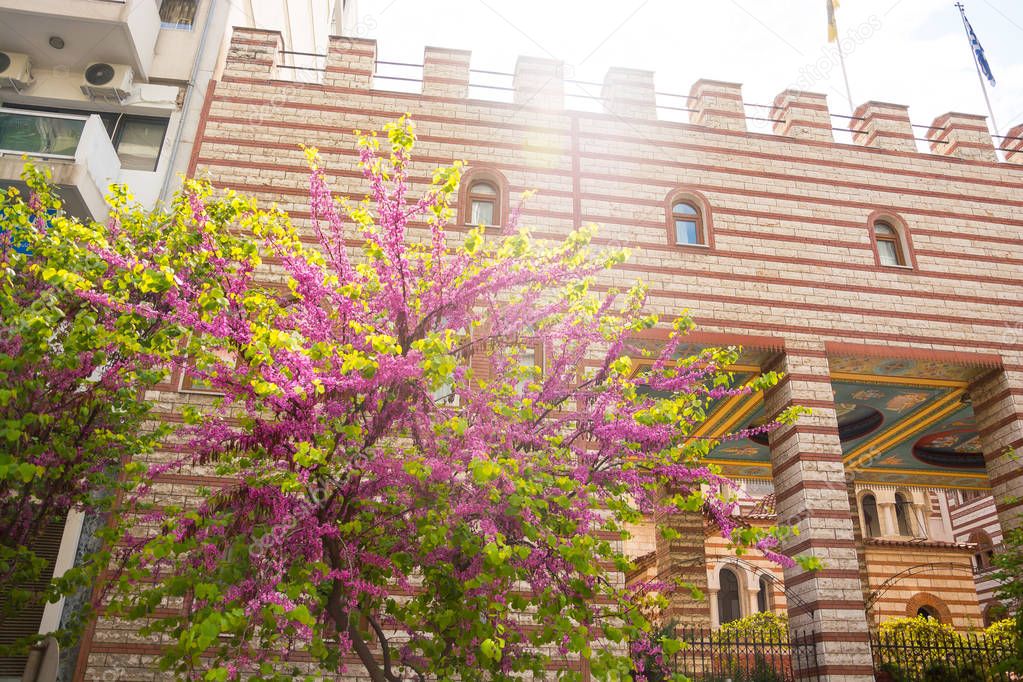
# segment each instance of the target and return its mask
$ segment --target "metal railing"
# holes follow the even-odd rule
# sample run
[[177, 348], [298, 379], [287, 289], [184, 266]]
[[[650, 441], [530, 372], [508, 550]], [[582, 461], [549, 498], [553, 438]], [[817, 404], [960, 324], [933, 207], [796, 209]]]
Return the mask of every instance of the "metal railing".
[[[409, 93], [415, 93], [414, 85], [421, 85], [423, 64], [417, 63], [377, 60], [373, 77], [373, 88]], [[469, 91], [472, 98], [502, 102], [509, 102], [514, 89], [509, 80], [514, 77], [514, 73], [483, 69], [470, 69]], [[579, 106], [570, 106], [569, 109], [587, 109], [596, 110], [602, 97], [586, 91], [581, 87], [603, 87], [602, 83], [572, 79], [563, 79], [567, 85], [573, 85], [584, 91], [575, 93], [567, 91], [564, 95], [567, 100], [583, 104]], [[293, 72], [325, 72], [325, 66], [319, 66], [317, 60], [324, 59], [328, 56], [323, 53], [281, 50], [280, 55], [313, 61], [313, 65], [278, 63], [277, 67]], [[694, 98], [690, 95], [656, 91], [655, 96], [658, 101], [684, 102], [683, 106], [655, 103], [656, 110], [670, 116], [675, 112], [695, 113], [699, 110], [687, 106]], [[754, 115], [746, 112], [745, 118], [749, 121], [784, 124], [785, 119]], [[420, 77], [381, 72], [381, 66], [389, 69], [393, 68], [418, 70]], [[839, 126], [831, 126], [832, 131], [854, 135], [863, 134], [863, 130]], [[761, 109], [772, 112], [777, 108], [773, 105], [750, 103], [743, 103], [745, 108]], [[915, 141], [926, 142], [932, 144], [950, 144], [945, 140], [939, 140], [923, 137], [913, 137]], [[830, 114], [831, 117], [854, 121], [866, 121], [864, 117]], [[480, 78], [473, 78], [474, 74], [485, 79], [508, 79], [505, 83], [481, 82]], [[914, 128], [934, 130], [943, 130], [943, 128], [912, 123]], [[993, 138], [1009, 140], [1023, 140], [1023, 138], [992, 135]], [[380, 82], [396, 84], [394, 88], [378, 87]]]
[[1013, 643], [1007, 638], [995, 638], [973, 633], [922, 641], [899, 631], [871, 635], [871, 647], [877, 679], [892, 682], [923, 682], [940, 679], [983, 679], [995, 682], [1009, 682], [1012, 677], [1007, 673], [999, 671], [998, 664], [1009, 659], [1014, 653]]
[[[819, 679], [818, 671], [816, 637], [810, 632], [783, 634], [753, 633], [748, 635], [725, 633], [704, 628], [678, 626], [667, 630], [683, 643], [680, 650], [671, 656], [667, 666], [672, 672], [682, 674], [697, 682], [812, 682]], [[648, 677], [653, 682], [657, 682], [657, 677]]]

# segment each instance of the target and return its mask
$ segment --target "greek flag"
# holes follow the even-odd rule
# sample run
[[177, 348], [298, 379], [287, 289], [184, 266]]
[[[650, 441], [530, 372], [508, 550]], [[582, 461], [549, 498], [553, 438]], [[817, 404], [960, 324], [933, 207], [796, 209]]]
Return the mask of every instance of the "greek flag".
[[979, 41], [970, 23], [964, 13], [963, 16], [971, 46], [975, 54], [976, 60], [979, 67], [983, 74], [988, 80], [993, 87], [997, 84], [991, 69], [986, 59], [984, 50]]

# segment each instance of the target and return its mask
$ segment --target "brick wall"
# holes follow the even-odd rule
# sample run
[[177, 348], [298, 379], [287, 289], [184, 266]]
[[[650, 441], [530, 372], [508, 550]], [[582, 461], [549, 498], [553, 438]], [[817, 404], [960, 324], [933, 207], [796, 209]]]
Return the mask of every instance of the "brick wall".
[[[425, 95], [371, 89], [375, 45], [370, 41], [332, 41], [323, 82], [301, 83], [278, 79], [275, 66], [279, 41], [272, 32], [236, 29], [223, 75], [209, 92], [192, 162], [193, 173], [287, 209], [299, 227], [308, 226], [307, 173], [299, 143], [318, 146], [335, 189], [358, 199], [366, 189], [356, 163], [353, 129], [377, 130], [407, 111], [413, 115], [420, 135], [413, 172], [416, 189], [425, 187], [434, 167], [458, 159], [500, 170], [512, 198], [526, 190], [538, 190], [522, 214], [543, 235], [558, 237], [584, 221], [602, 224], [600, 242], [632, 246], [634, 258], [601, 284], [621, 283], [640, 276], [650, 283], [650, 308], [669, 317], [690, 308], [703, 333], [737, 341], [754, 335], [795, 354], [788, 360], [802, 383], [779, 399], [813, 402], [822, 415], [779, 437], [798, 444], [787, 460], [790, 493], [820, 502], [822, 488], [802, 482], [819, 474], [840, 482], [841, 466], [826, 366], [828, 348], [862, 346], [896, 356], [978, 359], [1000, 368], [984, 392], [989, 461], [1005, 494], [1019, 488], [1019, 467], [1008, 466], [993, 449], [1019, 445], [1023, 400], [1023, 327], [1019, 326], [1023, 288], [1023, 166], [1018, 154], [1001, 164], [976, 118], [952, 113], [938, 118], [931, 154], [918, 153], [906, 141], [902, 106], [874, 102], [864, 106], [859, 144], [835, 144], [830, 135], [826, 97], [789, 91], [776, 98], [774, 112], [793, 121], [776, 125], [776, 134], [746, 132], [739, 85], [702, 80], [692, 88], [693, 124], [657, 120], [649, 74], [613, 69], [602, 91], [611, 113], [565, 111], [558, 63], [523, 59], [516, 67], [514, 104], [467, 99], [469, 55], [440, 49], [427, 49]], [[795, 547], [836, 557], [841, 565], [820, 579], [797, 579], [804, 599], [820, 606], [832, 623], [822, 626], [826, 641], [820, 673], [829, 680], [866, 680], [865, 629], [842, 624], [859, 598], [858, 569], [845, 490], [803, 520], [809, 540]], [[115, 655], [135, 666], [124, 679], [154, 679], [149, 657], [154, 646], [101, 620], [78, 668], [78, 678], [101, 679]], [[679, 189], [704, 201], [708, 246], [675, 246], [666, 214], [668, 196]], [[882, 213], [903, 226], [910, 267], [881, 267], [871, 237], [871, 218]], [[169, 494], [186, 494], [187, 482], [176, 482]]]

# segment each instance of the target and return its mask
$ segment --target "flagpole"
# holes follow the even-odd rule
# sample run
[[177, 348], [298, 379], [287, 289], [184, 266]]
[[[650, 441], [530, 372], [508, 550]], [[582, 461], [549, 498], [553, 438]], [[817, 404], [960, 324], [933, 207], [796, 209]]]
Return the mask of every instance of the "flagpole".
[[[849, 106], [850, 114], [852, 114], [854, 107], [849, 81], [844, 60], [843, 50], [841, 44], [841, 37], [836, 42], [839, 57], [840, 65], [842, 72]], [[837, 18], [836, 20], [836, 28], [837, 26]]]
[[959, 9], [963, 23], [964, 28], [979, 80], [986, 105], [988, 109], [992, 128], [996, 136], [1000, 134], [988, 93], [985, 81], [982, 73], [977, 55], [970, 38], [970, 34], [965, 13], [964, 5], [960, 2], [956, 2], [955, 6]]
[[845, 63], [843, 49], [842, 49], [840, 32], [838, 27], [837, 14], [832, 8], [832, 15], [835, 28], [836, 38], [835, 42], [839, 57], [840, 66], [843, 76], [849, 107], [850, 115], [855, 110]]

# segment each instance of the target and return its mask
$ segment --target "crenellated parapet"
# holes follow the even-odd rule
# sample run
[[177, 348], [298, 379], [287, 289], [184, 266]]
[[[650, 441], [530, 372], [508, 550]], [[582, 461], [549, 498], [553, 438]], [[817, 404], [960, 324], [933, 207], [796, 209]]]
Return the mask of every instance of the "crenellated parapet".
[[[763, 134], [764, 126], [749, 126], [750, 121], [768, 121], [770, 132], [780, 137], [828, 144], [850, 138], [854, 146], [904, 153], [919, 153], [919, 143], [926, 143], [931, 154], [969, 161], [998, 162], [998, 149], [1008, 164], [1023, 164], [1023, 125], [1018, 125], [996, 141], [992, 139], [985, 116], [952, 112], [937, 117], [930, 126], [913, 126], [906, 105], [869, 100], [855, 109], [851, 117], [831, 114], [825, 94], [789, 89], [779, 93], [769, 105], [745, 102], [741, 84], [708, 79], [697, 80], [687, 95], [656, 92], [653, 71], [614, 67], [608, 70], [602, 83], [585, 83], [567, 78], [563, 62], [545, 58], [519, 56], [512, 73], [473, 71], [470, 51], [427, 46], [424, 53], [420, 78], [398, 77], [405, 84], [418, 81], [422, 97], [455, 102], [462, 100], [484, 104], [494, 92], [505, 91], [496, 99], [539, 114], [568, 111], [577, 97], [597, 102], [600, 110], [619, 120], [642, 122], [668, 121], [733, 133]], [[378, 74], [376, 40], [331, 36], [322, 70], [321, 85], [349, 90], [363, 90], [380, 93], [389, 91], [387, 76]], [[296, 74], [281, 62], [282, 40], [279, 32], [247, 28], [234, 28], [223, 74], [236, 79], [289, 80]], [[565, 85], [584, 85], [585, 95], [567, 91]], [[474, 82], [474, 74], [488, 74], [488, 83]], [[494, 77], [504, 77], [503, 85], [494, 85]], [[684, 112], [681, 121], [674, 111]]]
[[907, 106], [875, 101], [869, 101], [856, 108], [853, 114], [850, 127], [855, 131], [853, 137], [854, 143], [864, 146], [899, 151], [913, 152], [917, 150], [916, 139], [910, 119]]
[[931, 143], [931, 149], [933, 153], [962, 159], [993, 162], [997, 160], [994, 145], [984, 116], [954, 112], [950, 112], [936, 118], [927, 132], [927, 137]]
[[786, 90], [775, 97], [771, 118], [775, 119], [774, 130], [778, 135], [821, 141], [833, 141], [830, 111], [824, 94], [792, 90]]

